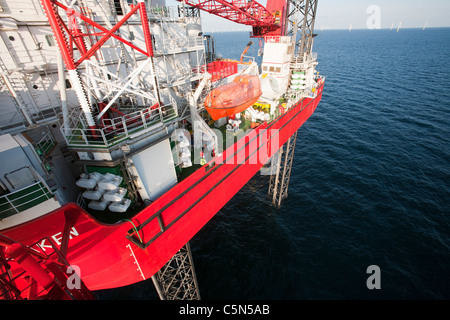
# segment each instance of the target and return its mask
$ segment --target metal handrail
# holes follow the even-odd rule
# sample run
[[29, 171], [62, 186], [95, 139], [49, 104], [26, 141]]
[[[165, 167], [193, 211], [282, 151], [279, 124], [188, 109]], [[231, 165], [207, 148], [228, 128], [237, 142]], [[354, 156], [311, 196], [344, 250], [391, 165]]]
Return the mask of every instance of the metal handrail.
[[55, 141], [50, 131], [42, 137], [36, 145], [43, 154], [46, 154], [51, 148], [55, 143]]
[[[4, 195], [0, 198], [0, 202], [4, 199], [7, 201], [1, 205], [9, 204], [10, 207], [4, 210], [0, 211], [0, 215], [3, 213], [8, 211], [12, 209], [17, 213], [21, 212], [23, 207], [27, 209], [26, 205], [35, 201], [45, 196], [45, 199], [38, 203], [42, 203], [43, 201], [51, 199], [53, 197], [53, 193], [44, 185], [42, 181], [39, 181], [26, 187], [20, 189], [8, 194]], [[16, 198], [12, 199], [13, 196], [27, 189], [34, 187], [36, 184], [40, 188], [30, 192]], [[38, 195], [29, 200], [22, 202], [20, 200], [30, 196], [34, 194], [38, 192]], [[19, 204], [13, 204], [18, 202], [19, 200]]]
[[133, 134], [139, 131], [146, 129], [155, 124], [169, 120], [177, 115], [177, 111], [176, 101], [172, 99], [170, 104], [153, 109], [150, 107], [143, 109], [118, 117], [112, 119], [102, 120], [103, 127], [99, 128], [89, 128], [82, 115], [81, 110], [71, 115], [67, 121], [61, 126], [61, 130], [68, 146], [98, 147], [102, 148], [112, 146], [129, 138]]

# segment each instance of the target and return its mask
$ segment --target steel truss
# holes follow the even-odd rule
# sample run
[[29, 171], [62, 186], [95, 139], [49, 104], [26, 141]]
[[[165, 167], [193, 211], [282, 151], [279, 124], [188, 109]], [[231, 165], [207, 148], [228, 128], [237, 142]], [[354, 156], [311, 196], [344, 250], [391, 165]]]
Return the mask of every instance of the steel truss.
[[[153, 59], [154, 55], [153, 47], [145, 4], [140, 0], [136, 5], [130, 6], [129, 12], [119, 21], [115, 25], [111, 25], [109, 29], [94, 21], [86, 7], [74, 5], [74, 0], [68, 7], [56, 0], [41, 0], [43, 9], [47, 17], [55, 39], [57, 43], [67, 70], [72, 85], [90, 128], [95, 129], [102, 115], [114, 104], [117, 99], [125, 94], [133, 94], [141, 97], [144, 102], [152, 101], [151, 105], [160, 100], [155, 76]], [[94, 61], [93, 57], [101, 61], [101, 48], [109, 39], [113, 39], [119, 43], [123, 50], [126, 46], [143, 55], [147, 59], [139, 66], [135, 66], [134, 70], [124, 79], [110, 73], [102, 66]], [[139, 15], [141, 22], [145, 44], [145, 48], [141, 48], [120, 36], [120, 28], [135, 15]], [[149, 65], [154, 93], [148, 94], [147, 89], [133, 85], [134, 80], [139, 78], [144, 68]], [[95, 111], [90, 98], [92, 94], [100, 102], [107, 102], [106, 106], [98, 116], [94, 117]], [[86, 84], [82, 81], [79, 69], [83, 64], [87, 71], [83, 74], [86, 78]]]
[[280, 28], [280, 24], [276, 22], [274, 15], [263, 6], [254, 0], [176, 0], [178, 1], [195, 8], [198, 8], [207, 12], [221, 17], [240, 24], [249, 25], [253, 27], [253, 36], [260, 36], [268, 32], [276, 30]]
[[271, 179], [270, 177], [269, 190], [268, 195], [272, 202], [275, 206], [280, 207], [281, 203], [283, 199], [287, 198], [288, 194], [288, 190], [290, 177], [293, 161], [297, 136], [297, 130], [279, 150], [275, 156], [278, 156], [278, 159], [272, 159], [272, 161], [277, 161], [275, 165], [272, 166]]
[[296, 56], [301, 58], [304, 53], [309, 54], [311, 53], [313, 43], [314, 31], [314, 27], [317, 9], [318, 0], [300, 0], [296, 1], [288, 0], [289, 7], [287, 11], [286, 20], [286, 35], [292, 35], [297, 29], [296, 40]]
[[178, 251], [165, 266], [160, 269], [152, 278], [155, 287], [161, 300], [200, 300], [200, 295], [190, 246], [188, 241], [185, 246]]

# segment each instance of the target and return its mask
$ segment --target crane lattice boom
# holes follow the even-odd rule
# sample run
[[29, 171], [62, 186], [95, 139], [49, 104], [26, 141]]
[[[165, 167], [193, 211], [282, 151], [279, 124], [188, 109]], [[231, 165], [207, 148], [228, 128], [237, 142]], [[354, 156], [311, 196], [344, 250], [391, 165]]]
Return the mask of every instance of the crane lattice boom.
[[260, 36], [266, 33], [279, 29], [281, 27], [273, 14], [263, 6], [254, 0], [195, 0], [176, 0], [191, 6], [240, 24], [248, 25], [253, 27], [253, 36]]

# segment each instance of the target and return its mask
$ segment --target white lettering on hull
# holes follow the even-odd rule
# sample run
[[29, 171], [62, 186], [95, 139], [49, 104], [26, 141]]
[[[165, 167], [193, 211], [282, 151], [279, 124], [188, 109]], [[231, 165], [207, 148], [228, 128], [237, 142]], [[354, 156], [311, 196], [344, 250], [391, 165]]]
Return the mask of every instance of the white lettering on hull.
[[[48, 249], [52, 249], [52, 247], [48, 240], [48, 238], [45, 238], [36, 245], [45, 252]], [[59, 232], [49, 237], [50, 238], [54, 241], [56, 245], [60, 246], [63, 238], [63, 232]], [[76, 236], [79, 236], [79, 234], [75, 227], [72, 227], [69, 232], [69, 240]]]

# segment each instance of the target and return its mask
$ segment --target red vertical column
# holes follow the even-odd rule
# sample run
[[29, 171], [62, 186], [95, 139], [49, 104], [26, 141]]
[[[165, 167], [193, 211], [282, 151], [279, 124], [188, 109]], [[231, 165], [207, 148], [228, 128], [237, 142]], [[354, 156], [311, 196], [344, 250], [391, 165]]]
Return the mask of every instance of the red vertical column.
[[63, 23], [51, 0], [41, 0], [42, 5], [47, 17], [57, 43], [66, 66], [73, 87], [86, 118], [88, 124], [94, 137], [96, 136], [96, 131], [95, 133], [96, 125], [92, 113], [90, 104], [85, 94], [83, 86], [79, 77], [73, 57], [65, 34], [63, 30]]
[[146, 9], [145, 4], [142, 0], [138, 0], [138, 4], [141, 18], [142, 29], [143, 27], [144, 39], [145, 39], [147, 52], [149, 57], [154, 57], [153, 46], [152, 39], [150, 31]]
[[72, 32], [74, 36], [74, 40], [76, 44], [82, 55], [83, 55], [88, 51], [86, 45], [81, 28], [77, 22], [75, 15], [73, 13], [69, 11], [68, 13], [69, 27]]
[[74, 70], [76, 69], [74, 61], [72, 56], [68, 48], [68, 45], [66, 37], [62, 30], [56, 14], [55, 14], [53, 5], [52, 5], [50, 0], [41, 0], [42, 5], [54, 34], [56, 41], [60, 49], [63, 58], [65, 63], [68, 70]]

